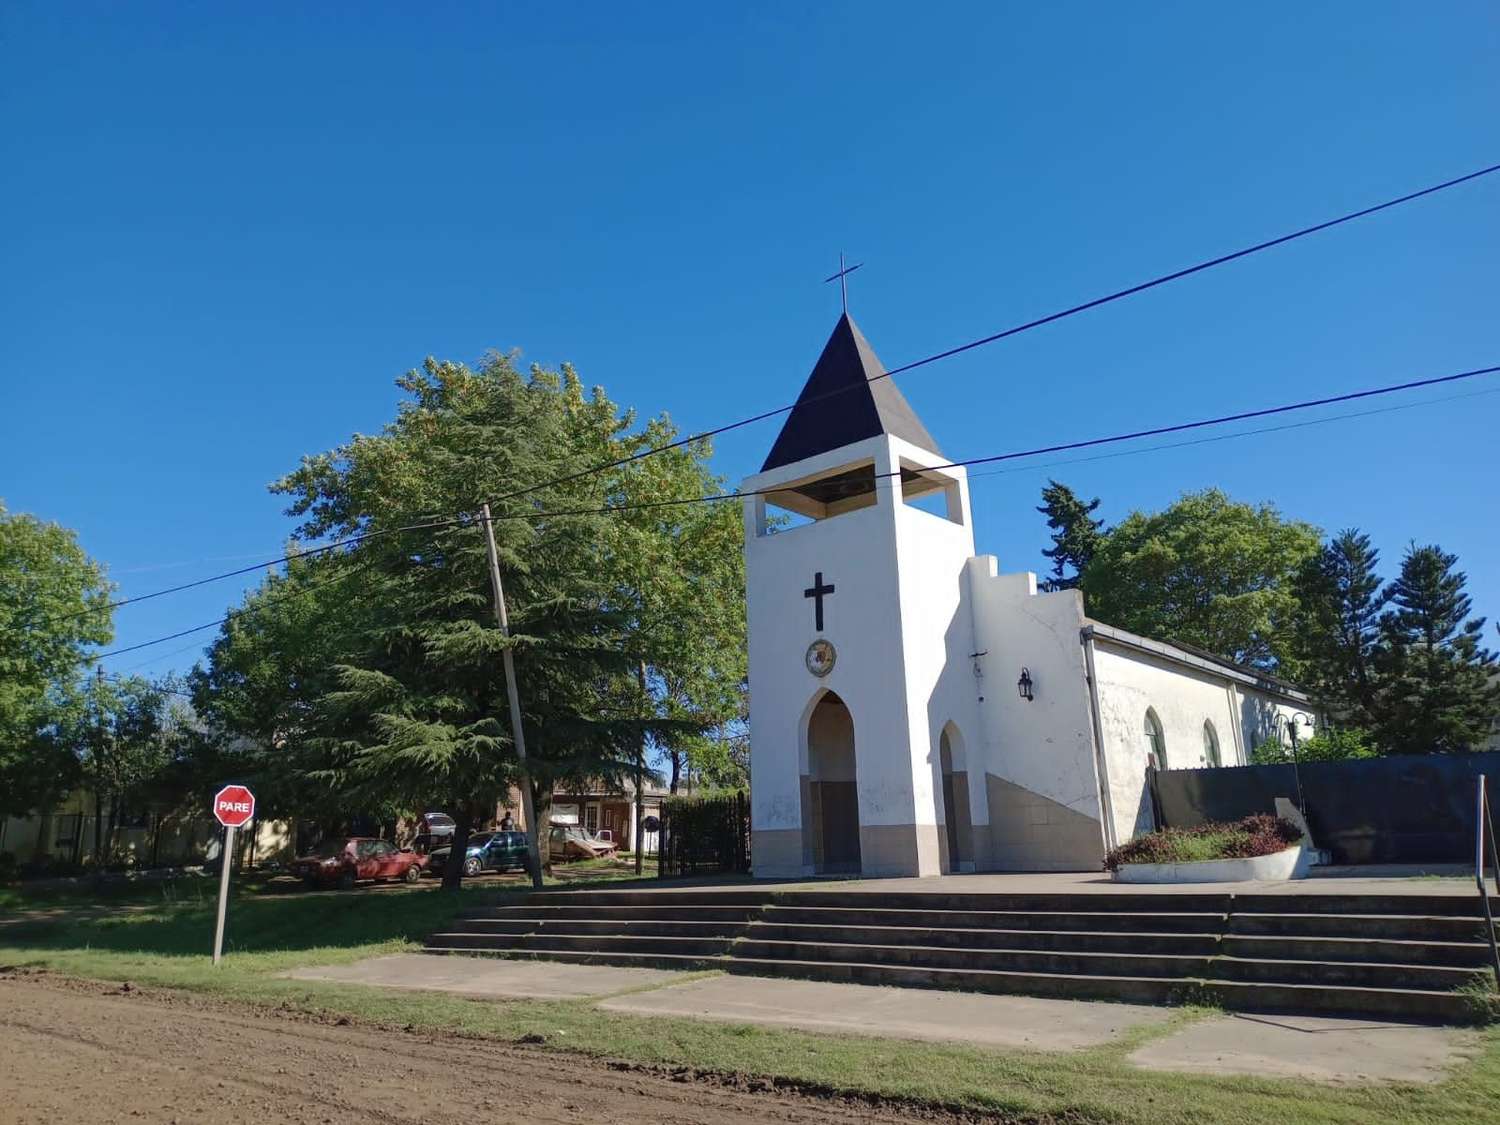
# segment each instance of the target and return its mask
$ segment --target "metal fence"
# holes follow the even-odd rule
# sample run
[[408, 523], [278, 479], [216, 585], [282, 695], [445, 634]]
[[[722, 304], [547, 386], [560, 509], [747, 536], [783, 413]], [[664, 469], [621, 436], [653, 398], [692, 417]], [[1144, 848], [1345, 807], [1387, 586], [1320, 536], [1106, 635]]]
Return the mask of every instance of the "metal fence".
[[661, 807], [659, 875], [663, 877], [715, 873], [742, 873], [750, 871], [750, 813], [748, 797], [743, 791], [720, 796], [704, 798], [672, 797], [663, 800]]
[[1347, 761], [1159, 771], [1152, 775], [1152, 795], [1159, 823], [1168, 827], [1192, 827], [1206, 822], [1232, 820], [1259, 813], [1274, 813], [1276, 797], [1286, 797], [1304, 810], [1316, 846], [1330, 850], [1335, 864], [1426, 863], [1471, 863], [1475, 830], [1474, 795], [1478, 776], [1485, 775], [1492, 790], [1500, 781], [1500, 751], [1472, 754], [1399, 756]]

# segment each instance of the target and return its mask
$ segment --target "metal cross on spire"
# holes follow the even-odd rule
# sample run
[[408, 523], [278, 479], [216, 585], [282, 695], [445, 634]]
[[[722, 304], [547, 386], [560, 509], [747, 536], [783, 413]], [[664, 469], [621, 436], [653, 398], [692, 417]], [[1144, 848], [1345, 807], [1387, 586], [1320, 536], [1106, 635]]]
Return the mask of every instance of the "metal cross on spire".
[[824, 284], [836, 280], [840, 282], [843, 311], [846, 315], [848, 308], [847, 293], [847, 275], [862, 267], [863, 263], [845, 267], [845, 255], [841, 251], [839, 256], [840, 268], [838, 272], [824, 279]]

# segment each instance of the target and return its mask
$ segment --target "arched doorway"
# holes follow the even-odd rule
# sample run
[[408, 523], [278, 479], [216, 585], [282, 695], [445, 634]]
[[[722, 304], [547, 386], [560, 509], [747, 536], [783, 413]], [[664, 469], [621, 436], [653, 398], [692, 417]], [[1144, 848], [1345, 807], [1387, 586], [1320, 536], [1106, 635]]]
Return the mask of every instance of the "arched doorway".
[[939, 743], [943, 807], [947, 847], [946, 874], [973, 868], [971, 823], [968, 794], [967, 766], [961, 736], [951, 721], [941, 731]]
[[847, 706], [837, 694], [828, 691], [815, 705], [808, 722], [808, 767], [812, 817], [814, 869], [820, 873], [858, 873], [860, 869], [859, 817], [853, 721]]

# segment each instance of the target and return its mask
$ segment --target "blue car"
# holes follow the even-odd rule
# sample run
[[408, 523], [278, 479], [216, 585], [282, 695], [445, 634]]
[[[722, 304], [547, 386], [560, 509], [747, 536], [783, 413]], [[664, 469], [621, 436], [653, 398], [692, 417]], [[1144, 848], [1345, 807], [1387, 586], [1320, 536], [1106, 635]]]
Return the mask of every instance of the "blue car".
[[[513, 831], [496, 831], [473, 835], [468, 840], [463, 867], [464, 876], [473, 876], [485, 871], [529, 870], [527, 839], [524, 833]], [[445, 845], [433, 850], [429, 855], [428, 870], [439, 876], [444, 871], [451, 856], [451, 846]]]

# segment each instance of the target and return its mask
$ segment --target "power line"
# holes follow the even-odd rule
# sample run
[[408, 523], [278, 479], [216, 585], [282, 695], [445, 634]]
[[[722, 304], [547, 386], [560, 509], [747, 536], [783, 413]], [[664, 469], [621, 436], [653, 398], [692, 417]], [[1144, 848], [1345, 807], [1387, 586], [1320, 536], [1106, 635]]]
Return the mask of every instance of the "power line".
[[1301, 429], [1336, 422], [1386, 414], [1500, 393], [1500, 387], [1485, 390], [1368, 410], [1343, 413], [1299, 422], [1257, 428], [1225, 434], [1096, 455], [1016, 468], [1002, 469], [970, 474], [970, 480], [1027, 471], [1042, 471], [1052, 468], [1216, 443], [1240, 438]]
[[465, 522], [471, 518], [467, 514], [452, 517], [436, 518], [426, 522], [364, 532], [332, 543], [291, 553], [255, 564], [170, 587], [45, 619], [51, 621], [64, 621], [129, 605], [192, 589], [230, 578], [330, 552], [371, 539], [409, 531], [439, 528]]
[[[926, 366], [939, 361], [1063, 319], [1203, 271], [1462, 184], [1499, 171], [1500, 163], [1237, 250], [1023, 323], [897, 367], [868, 381], [874, 382]], [[368, 538], [405, 531], [453, 525], [471, 517], [458, 516], [425, 523], [363, 533], [329, 544], [249, 565], [244, 567], [52, 618], [61, 621], [106, 611], [176, 593], [356, 544]], [[799, 404], [816, 402], [849, 392], [853, 387], [842, 387], [608, 462], [504, 494], [490, 502], [498, 503], [616, 468], [790, 412]]]
[[[1500, 372], [1499, 365], [1472, 369], [1448, 375], [1422, 379], [1148, 429], [1060, 443], [1031, 449], [959, 460], [921, 467], [920, 472], [1000, 463], [1049, 453], [1091, 448], [1278, 415], [1461, 381]], [[708, 503], [726, 502], [787, 491], [785, 485], [704, 496], [676, 498], [564, 510], [541, 510], [509, 515], [491, 515], [491, 522], [615, 514], [622, 512]], [[235, 613], [223, 618], [145, 642], [100, 654], [97, 660], [159, 644], [226, 623]], [[1273, 427], [1110, 455], [1118, 456], [1169, 449], [1296, 427]], [[1315, 420], [1297, 425], [1309, 425], [1384, 412], [1368, 411]], [[294, 593], [304, 593], [352, 574], [353, 570], [301, 588]], [[872, 474], [873, 481], [899, 477], [904, 470]], [[257, 611], [261, 605], [235, 611], [238, 615]], [[483, 516], [462, 517], [479, 524]], [[1427, 403], [1415, 403], [1390, 409], [1405, 409]]]
[[[1225, 254], [1198, 263], [933, 354], [892, 369], [867, 381], [873, 382], [905, 373], [1192, 275], [1415, 200], [1500, 171], [1500, 163], [1494, 165]], [[841, 387], [667, 443], [494, 498], [494, 504], [625, 465], [787, 413], [799, 406], [832, 398], [855, 389], [859, 385]]]
[[[1450, 383], [1500, 372], [1500, 366], [1489, 366], [1446, 375], [1224, 415], [1182, 423], [986, 456], [922, 466], [918, 471], [931, 471], [997, 463], [1047, 454], [1095, 447], [1266, 417]], [[492, 516], [493, 520], [531, 519], [600, 514], [702, 503], [724, 502], [785, 492], [788, 487], [781, 485], [757, 489], [736, 491], [700, 497], [690, 497], [551, 511], [539, 510], [516, 515]], [[874, 480], [899, 477], [905, 469], [874, 474]]]
[[[91, 654], [88, 658], [95, 662], [160, 644], [222, 625], [236, 618], [242, 619], [259, 612], [272, 604], [270, 600], [280, 594], [287, 597], [298, 597], [353, 576], [368, 568], [375, 559], [357, 561], [352, 567], [337, 574], [290, 589], [286, 588], [268, 593], [266, 601], [237, 609], [216, 620], [146, 641], [101, 653]], [[391, 533], [403, 529], [389, 529]]]

